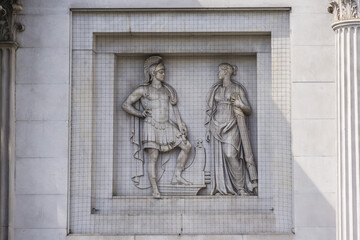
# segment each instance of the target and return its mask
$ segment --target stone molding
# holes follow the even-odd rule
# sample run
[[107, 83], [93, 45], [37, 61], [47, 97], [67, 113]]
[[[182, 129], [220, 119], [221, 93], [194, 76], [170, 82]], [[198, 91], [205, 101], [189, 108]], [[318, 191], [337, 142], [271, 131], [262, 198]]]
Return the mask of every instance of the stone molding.
[[335, 31], [341, 28], [352, 28], [350, 27], [354, 28], [358, 28], [360, 25], [360, 19], [353, 19], [349, 20], [336, 22], [333, 24], [332, 25], [333, 30]]
[[331, 0], [328, 8], [328, 12], [334, 14], [334, 20], [335, 22], [340, 21], [359, 18], [359, 14], [358, 3], [356, 0]]
[[16, 32], [21, 32], [25, 30], [25, 26], [20, 23], [16, 22], [16, 17], [18, 12], [22, 11], [23, 8], [21, 4], [18, 3], [18, 0], [4, 0], [0, 5], [0, 41], [16, 41]]

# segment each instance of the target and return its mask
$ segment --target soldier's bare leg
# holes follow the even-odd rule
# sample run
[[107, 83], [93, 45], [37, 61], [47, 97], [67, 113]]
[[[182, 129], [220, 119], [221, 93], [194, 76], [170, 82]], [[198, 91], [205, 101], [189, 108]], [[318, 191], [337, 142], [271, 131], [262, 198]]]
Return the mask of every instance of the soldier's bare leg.
[[180, 145], [178, 145], [181, 150], [178, 156], [175, 169], [174, 174], [171, 181], [172, 184], [185, 184], [187, 185], [192, 184], [192, 183], [184, 179], [181, 175], [185, 167], [185, 165], [187, 161], [191, 151], [192, 146], [189, 141], [185, 140], [180, 143]]
[[159, 198], [161, 197], [160, 193], [158, 189], [157, 182], [156, 169], [156, 165], [159, 155], [159, 151], [156, 149], [148, 149], [148, 155], [149, 159], [148, 166], [148, 175], [149, 179], [152, 189], [152, 193], [154, 198]]

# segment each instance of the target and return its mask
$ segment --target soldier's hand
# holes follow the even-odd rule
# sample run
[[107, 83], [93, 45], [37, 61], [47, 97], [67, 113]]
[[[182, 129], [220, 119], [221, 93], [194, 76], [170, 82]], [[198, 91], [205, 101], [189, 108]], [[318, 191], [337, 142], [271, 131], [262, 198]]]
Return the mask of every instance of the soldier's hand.
[[149, 116], [151, 116], [151, 110], [147, 109], [142, 112], [142, 116], [145, 118]]
[[182, 124], [180, 124], [179, 128], [181, 133], [185, 136], [187, 136], [188, 131], [186, 126], [183, 122]]

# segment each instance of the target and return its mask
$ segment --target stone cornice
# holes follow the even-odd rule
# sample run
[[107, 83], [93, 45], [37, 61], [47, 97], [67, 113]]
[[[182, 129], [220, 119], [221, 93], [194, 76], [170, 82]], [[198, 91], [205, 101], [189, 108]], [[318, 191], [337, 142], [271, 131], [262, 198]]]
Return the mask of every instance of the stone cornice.
[[329, 13], [333, 13], [334, 15], [334, 21], [336, 22], [346, 20], [354, 19], [358, 19], [359, 18], [359, 14], [358, 1], [360, 0], [331, 0], [328, 9]]
[[19, 46], [17, 42], [13, 41], [0, 41], [0, 48], [12, 48], [17, 49]]
[[19, 31], [24, 31], [24, 26], [21, 24], [16, 22], [16, 16], [18, 12], [22, 11], [22, 6], [23, 5], [19, 4], [18, 0], [3, 0], [0, 4], [0, 41], [15, 41], [16, 39], [16, 32]]

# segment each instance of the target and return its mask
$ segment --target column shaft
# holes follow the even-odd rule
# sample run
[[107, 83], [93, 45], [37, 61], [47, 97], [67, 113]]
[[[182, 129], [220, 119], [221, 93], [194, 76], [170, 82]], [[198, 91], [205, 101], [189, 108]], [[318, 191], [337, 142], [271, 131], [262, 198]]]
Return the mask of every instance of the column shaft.
[[360, 84], [358, 80], [360, 73], [359, 62], [358, 57], [360, 53], [360, 20], [354, 20], [337, 24], [334, 28], [336, 32], [337, 64], [337, 86], [338, 108], [338, 177], [337, 230], [338, 240], [360, 240], [360, 179], [359, 150], [360, 146], [359, 137], [360, 139], [359, 122], [360, 118], [359, 114]]
[[8, 240], [9, 214], [9, 175], [13, 170], [10, 171], [10, 162], [13, 166], [15, 160], [14, 155], [14, 140], [15, 132], [14, 134], [15, 114], [15, 103], [14, 99], [15, 93], [15, 52], [17, 47], [15, 43], [0, 43], [0, 74], [1, 78], [0, 91], [0, 165], [0, 240]]

